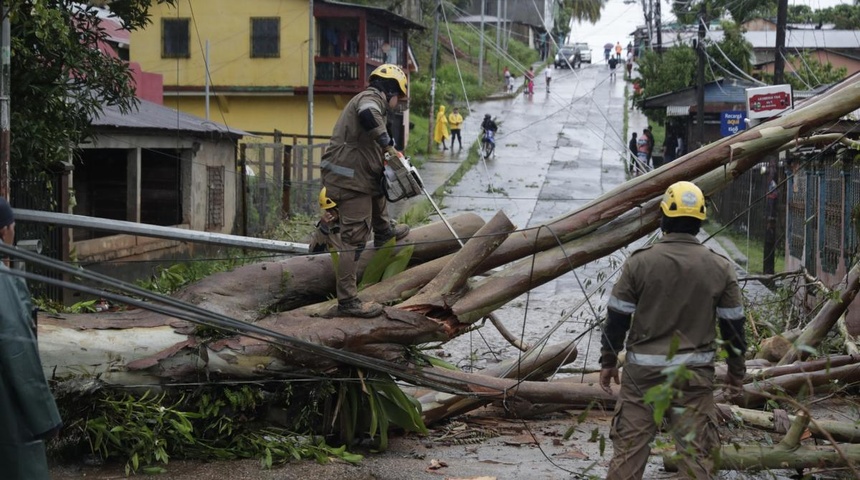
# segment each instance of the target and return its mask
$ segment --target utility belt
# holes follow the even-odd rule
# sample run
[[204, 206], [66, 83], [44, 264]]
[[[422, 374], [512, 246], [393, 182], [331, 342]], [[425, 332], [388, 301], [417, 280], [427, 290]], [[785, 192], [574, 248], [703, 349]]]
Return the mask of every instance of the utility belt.
[[627, 353], [625, 361], [627, 363], [643, 366], [664, 367], [670, 367], [683, 365], [690, 366], [708, 366], [713, 364], [715, 357], [715, 351], [705, 351], [703, 352], [682, 353], [676, 354], [670, 358], [663, 354], [647, 354], [631, 352]]

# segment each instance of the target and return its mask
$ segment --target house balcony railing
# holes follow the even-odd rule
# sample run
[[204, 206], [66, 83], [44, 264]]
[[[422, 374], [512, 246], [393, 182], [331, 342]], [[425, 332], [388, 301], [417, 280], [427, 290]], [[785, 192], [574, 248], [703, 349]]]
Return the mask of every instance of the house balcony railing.
[[362, 70], [362, 61], [357, 57], [318, 57], [315, 57], [315, 76], [314, 89], [320, 91], [345, 92], [356, 92], [360, 91], [364, 88], [365, 82], [364, 76]]

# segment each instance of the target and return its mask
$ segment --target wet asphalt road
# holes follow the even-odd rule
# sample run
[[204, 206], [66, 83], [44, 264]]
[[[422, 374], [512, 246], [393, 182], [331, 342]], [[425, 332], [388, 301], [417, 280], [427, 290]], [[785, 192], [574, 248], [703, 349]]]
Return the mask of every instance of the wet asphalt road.
[[[617, 79], [610, 78], [608, 68], [602, 64], [584, 65], [582, 69], [554, 69], [551, 89], [547, 90], [542, 71], [538, 71], [534, 94], [473, 105], [472, 114], [464, 125], [464, 137], [476, 139], [483, 114], [491, 114], [500, 124], [495, 155], [469, 171], [457, 185], [449, 188], [443, 203], [445, 216], [473, 211], [488, 220], [498, 211], [503, 211], [519, 229], [534, 227], [573, 210], [625, 182], [623, 126], [625, 80], [619, 71]], [[567, 313], [577, 310], [550, 338], [548, 344], [567, 342], [582, 333], [576, 366], [596, 366], [598, 337], [587, 331], [607, 300], [596, 291], [598, 283], [624, 260], [621, 253], [614, 257], [594, 262], [537, 288], [505, 305], [497, 313], [511, 332], [533, 345]], [[465, 369], [478, 368], [516, 355], [517, 351], [488, 324], [479, 331], [445, 344], [444, 355]], [[451, 151], [438, 153], [429, 160], [452, 158]], [[590, 300], [586, 301], [585, 291], [590, 292]]]

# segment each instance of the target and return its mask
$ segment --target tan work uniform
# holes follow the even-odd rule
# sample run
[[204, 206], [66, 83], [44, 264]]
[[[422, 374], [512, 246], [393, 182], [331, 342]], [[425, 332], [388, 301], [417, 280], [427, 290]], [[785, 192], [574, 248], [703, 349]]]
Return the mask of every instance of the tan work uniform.
[[[331, 245], [332, 248], [343, 248], [339, 256], [337, 276], [337, 294], [339, 302], [357, 297], [356, 274], [358, 257], [370, 238], [371, 232], [389, 232], [390, 227], [386, 201], [380, 190], [380, 183], [383, 173], [383, 151], [377, 140], [386, 130], [388, 104], [383, 93], [371, 87], [351, 99], [340, 116], [333, 130], [330, 144], [322, 158], [321, 166], [323, 186], [327, 188], [327, 195], [336, 203], [339, 212], [341, 245]], [[362, 126], [359, 120], [359, 112], [368, 109], [372, 112], [377, 127], [369, 131]]]
[[[710, 451], [719, 446], [719, 438], [714, 419], [714, 402], [713, 398], [715, 345], [717, 318], [735, 320], [744, 318], [742, 297], [734, 269], [728, 260], [701, 244], [692, 234], [672, 233], [664, 236], [659, 242], [634, 252], [625, 264], [621, 275], [613, 289], [608, 308], [622, 314], [633, 316], [626, 344], [627, 355], [623, 371], [619, 396], [610, 436], [613, 442], [614, 452], [607, 479], [642, 479], [650, 451], [650, 444], [657, 431], [651, 407], [643, 402], [643, 397], [650, 387], [664, 383], [666, 376], [660, 372], [666, 368], [682, 364], [693, 374], [691, 378], [673, 386], [681, 393], [666, 413], [681, 461], [680, 474], [688, 478], [711, 479]], [[673, 348], [677, 352], [671, 357], [667, 357]]]

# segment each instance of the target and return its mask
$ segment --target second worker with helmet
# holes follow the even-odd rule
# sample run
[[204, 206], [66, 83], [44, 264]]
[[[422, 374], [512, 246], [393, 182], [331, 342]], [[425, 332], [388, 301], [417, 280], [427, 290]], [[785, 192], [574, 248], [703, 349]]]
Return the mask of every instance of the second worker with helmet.
[[405, 225], [392, 226], [388, 215], [386, 199], [380, 189], [386, 154], [392, 168], [402, 168], [392, 139], [387, 128], [388, 114], [407, 98], [407, 77], [401, 68], [392, 64], [384, 64], [375, 69], [370, 76], [369, 87], [351, 99], [345, 107], [334, 127], [329, 145], [321, 161], [322, 183], [326, 190], [326, 200], [337, 205], [339, 234], [344, 250], [339, 252], [336, 272], [338, 307], [338, 314], [368, 318], [382, 314], [382, 305], [374, 302], [364, 302], [359, 299], [357, 288], [357, 261], [373, 231], [374, 247], [380, 247], [392, 238], [402, 239], [410, 229]]
[[682, 181], [669, 186], [661, 201], [661, 229], [664, 235], [658, 242], [635, 251], [626, 261], [609, 299], [601, 346], [601, 386], [609, 392], [611, 379], [619, 384], [618, 353], [626, 347], [626, 358], [610, 435], [614, 451], [606, 479], [638, 479], [643, 477], [650, 452], [650, 444], [658, 429], [651, 406], [643, 400], [650, 388], [671, 382], [674, 394], [665, 414], [680, 457], [679, 472], [683, 478], [713, 478], [713, 450], [721, 446], [716, 426], [713, 390], [715, 378], [716, 334], [718, 326], [728, 357], [728, 383], [735, 388], [741, 385], [745, 372], [744, 353], [746, 349], [745, 320], [742, 295], [732, 263], [700, 243], [696, 236], [706, 215], [705, 199], [700, 189], [693, 183]]

